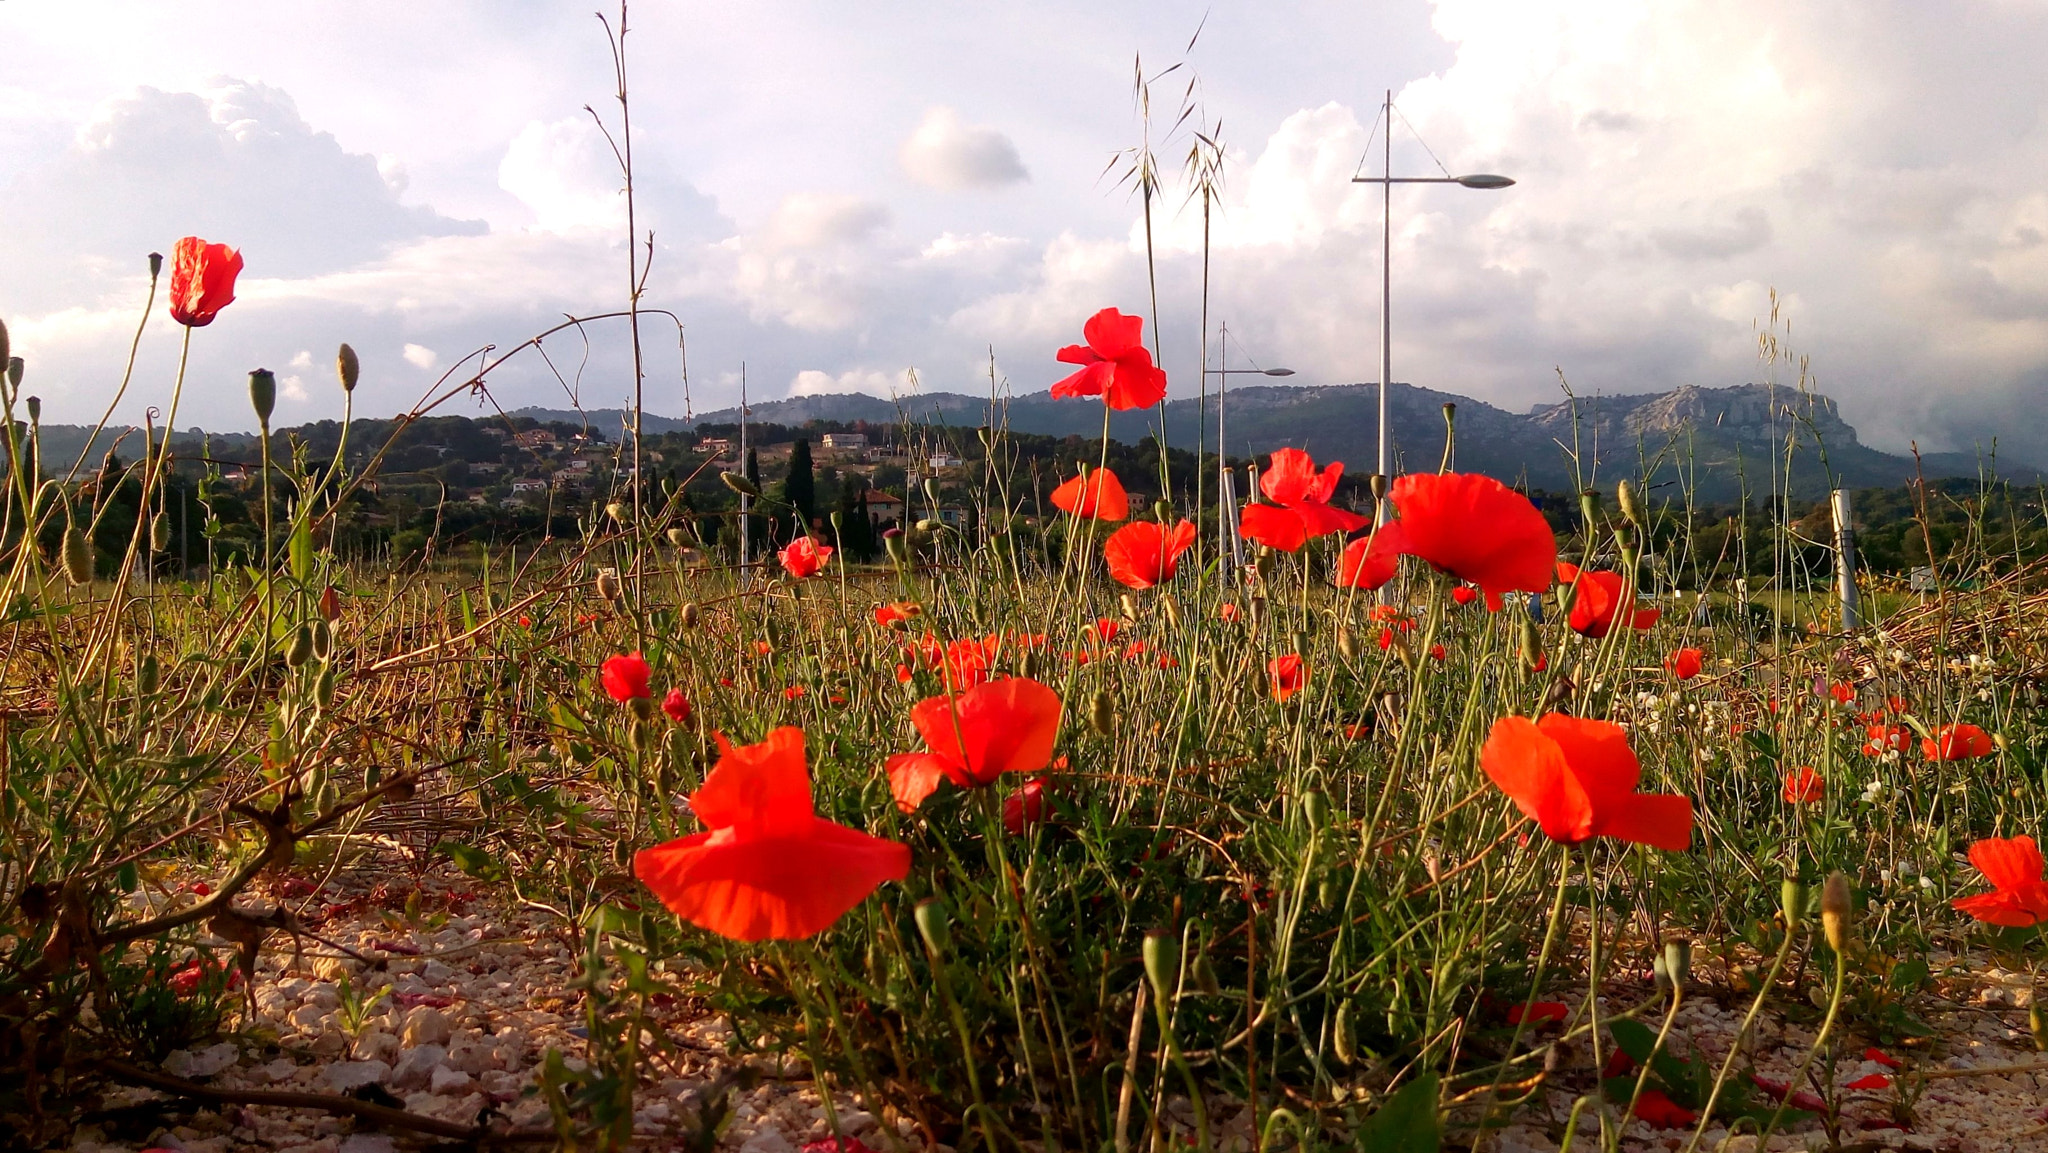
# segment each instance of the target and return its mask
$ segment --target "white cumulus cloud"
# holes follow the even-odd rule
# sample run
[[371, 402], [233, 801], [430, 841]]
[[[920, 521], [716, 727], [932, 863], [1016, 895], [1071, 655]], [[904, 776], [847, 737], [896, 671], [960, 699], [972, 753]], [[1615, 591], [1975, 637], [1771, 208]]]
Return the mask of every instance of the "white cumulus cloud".
[[945, 191], [995, 188], [1028, 181], [1030, 177], [1012, 140], [994, 127], [967, 124], [955, 110], [944, 106], [929, 107], [919, 125], [902, 143], [898, 157], [908, 176], [922, 184]]

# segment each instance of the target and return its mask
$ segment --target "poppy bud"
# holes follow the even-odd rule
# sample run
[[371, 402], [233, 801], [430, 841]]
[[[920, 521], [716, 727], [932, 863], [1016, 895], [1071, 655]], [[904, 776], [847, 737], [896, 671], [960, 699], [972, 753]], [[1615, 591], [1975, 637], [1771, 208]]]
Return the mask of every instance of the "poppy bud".
[[337, 621], [341, 614], [341, 605], [338, 591], [334, 586], [330, 585], [324, 588], [320, 596], [318, 604], [320, 615], [329, 622]]
[[1691, 941], [1682, 939], [1674, 939], [1666, 942], [1664, 954], [1662, 960], [1665, 972], [1674, 989], [1682, 991], [1689, 981], [1691, 958]]
[[900, 567], [908, 564], [908, 548], [903, 535], [900, 531], [891, 530], [895, 535], [885, 534], [884, 538], [885, 550], [892, 562]]
[[1163, 928], [1147, 931], [1143, 941], [1142, 954], [1145, 971], [1158, 1003], [1163, 1006], [1170, 1006], [1176, 997], [1179, 983], [1180, 955], [1178, 937]]
[[[41, 401], [39, 396], [31, 395], [25, 399], [26, 411], [32, 424], [39, 423], [41, 408]], [[9, 360], [9, 365], [20, 364], [19, 358], [13, 358]]]
[[267, 430], [274, 407], [276, 396], [276, 381], [274, 373], [266, 369], [257, 369], [249, 373], [249, 387], [251, 402], [260, 425]]
[[925, 534], [937, 533], [943, 526], [943, 522], [935, 518], [923, 518], [916, 522], [915, 527], [918, 532]]
[[1629, 480], [1624, 479], [1619, 482], [1617, 489], [1617, 503], [1625, 519], [1636, 527], [1646, 527], [1634, 485]]
[[616, 601], [621, 594], [621, 586], [617, 570], [612, 568], [604, 568], [596, 575], [595, 588], [600, 597], [607, 601]]
[[1583, 519], [1590, 525], [1599, 519], [1601, 504], [1601, 498], [1597, 490], [1589, 488], [1582, 491], [1580, 495], [1580, 507]]
[[1369, 488], [1376, 501], [1385, 499], [1389, 486], [1389, 479], [1385, 474], [1373, 473], [1368, 478]]
[[629, 523], [631, 515], [630, 507], [622, 502], [614, 501], [606, 504], [605, 513], [615, 522], [622, 525]]
[[1124, 620], [1135, 622], [1138, 616], [1136, 603], [1129, 593], [1120, 595], [1119, 604]]
[[730, 489], [743, 496], [756, 498], [761, 495], [761, 491], [755, 483], [739, 472], [724, 472], [720, 474], [722, 482]]
[[941, 504], [941, 491], [937, 479], [932, 477], [927, 477], [923, 483], [923, 489], [929, 503], [936, 508]]
[[1853, 922], [1853, 904], [1848, 881], [1842, 872], [1836, 871], [1830, 874], [1823, 886], [1821, 902], [1821, 914], [1824, 932], [1830, 948], [1839, 955], [1844, 951]]
[[1534, 670], [1543, 655], [1540, 634], [1534, 618], [1524, 613], [1519, 617], [1519, 652], [1524, 668]]
[[1340, 627], [1338, 631], [1337, 646], [1340, 655], [1347, 661], [1356, 661], [1360, 654], [1355, 636], [1349, 628]]
[[160, 666], [157, 658], [153, 653], [144, 657], [137, 667], [136, 684], [138, 695], [147, 696], [155, 693], [160, 683]]
[[311, 627], [302, 623], [295, 632], [293, 638], [286, 651], [285, 660], [289, 667], [296, 668], [304, 666], [312, 658], [314, 645]]
[[358, 382], [360, 374], [360, 364], [358, 356], [349, 344], [345, 342], [339, 345], [337, 356], [337, 370], [340, 383], [346, 393], [352, 393]]
[[1302, 796], [1302, 813], [1310, 828], [1314, 830], [1320, 830], [1328, 825], [1331, 814], [1331, 806], [1328, 794], [1319, 789], [1310, 789]]
[[700, 611], [696, 602], [685, 602], [679, 611], [679, 622], [684, 629], [694, 629], [699, 623]]
[[1206, 951], [1198, 951], [1191, 965], [1191, 976], [1194, 984], [1198, 991], [1206, 995], [1214, 996], [1222, 994], [1222, 988], [1212, 961]]
[[152, 519], [150, 533], [151, 550], [155, 552], [163, 552], [168, 549], [170, 542], [170, 530], [168, 513], [160, 510]]
[[1101, 735], [1108, 736], [1114, 733], [1115, 711], [1114, 697], [1106, 690], [1097, 693], [1092, 702], [1090, 713], [1090, 723]]
[[1162, 498], [1154, 503], [1153, 510], [1155, 518], [1159, 523], [1169, 525], [1175, 522], [1174, 509], [1171, 501]]
[[94, 549], [83, 528], [74, 524], [67, 528], [62, 539], [61, 560], [66, 579], [73, 585], [83, 585], [92, 581], [94, 566]]
[[2029, 1016], [2030, 1030], [2037, 1052], [2048, 1052], [2048, 1012], [2044, 1012], [2043, 1004], [2037, 995], [2030, 1005]]
[[329, 660], [333, 651], [333, 635], [331, 626], [326, 619], [316, 619], [311, 624], [313, 648], [313, 656], [322, 661]]
[[935, 959], [944, 959], [950, 948], [950, 924], [943, 904], [935, 898], [927, 898], [917, 904], [914, 910], [914, 919], [930, 955]]
[[1808, 890], [1804, 882], [1792, 877], [1788, 877], [1781, 882], [1781, 910], [1789, 930], [1796, 929], [1802, 923], [1808, 899]]
[[[1354, 1031], [1351, 1020], [1352, 1002], [1347, 998], [1339, 1004], [1333, 1019], [1331, 1040], [1333, 1053], [1341, 1063], [1348, 1066], [1355, 1062], [1357, 1056]], [[1447, 410], [1452, 406], [1446, 405]]]
[[686, 547], [690, 541], [690, 537], [684, 529], [677, 527], [666, 529], [665, 536], [671, 545], [678, 548]]
[[323, 710], [330, 709], [334, 700], [337, 676], [336, 670], [331, 664], [323, 667], [316, 681], [315, 690], [316, 701]]

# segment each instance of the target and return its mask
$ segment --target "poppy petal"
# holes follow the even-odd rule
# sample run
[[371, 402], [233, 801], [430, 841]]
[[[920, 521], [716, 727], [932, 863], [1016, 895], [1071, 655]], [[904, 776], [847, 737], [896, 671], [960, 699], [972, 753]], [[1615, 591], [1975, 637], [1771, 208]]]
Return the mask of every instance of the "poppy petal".
[[812, 817], [812, 827], [795, 836], [740, 840], [727, 830], [687, 837], [639, 852], [635, 859], [635, 873], [673, 913], [701, 927], [737, 940], [802, 939], [823, 931], [885, 881], [900, 881], [908, 874], [909, 847]]
[[792, 836], [807, 829], [814, 816], [812, 792], [806, 764], [803, 729], [785, 725], [769, 732], [761, 744], [733, 747], [720, 736], [725, 751], [700, 788], [689, 798], [691, 810], [712, 830], [731, 828], [748, 836]]
[[1593, 809], [1590, 797], [1570, 770], [1561, 747], [1526, 717], [1508, 716], [1495, 723], [1481, 751], [1481, 766], [1491, 780], [1553, 840], [1575, 844], [1593, 835]]
[[1106, 359], [1114, 359], [1134, 349], [1142, 349], [1144, 319], [1140, 316], [1125, 314], [1113, 307], [1101, 309], [1084, 323], [1083, 335], [1092, 351]]
[[952, 762], [946, 757], [932, 753], [908, 753], [892, 755], [884, 766], [891, 783], [891, 791], [899, 810], [905, 813], [914, 812], [937, 788], [940, 781], [952, 775]]
[[1240, 535], [1280, 551], [1297, 552], [1309, 537], [1301, 517], [1291, 509], [1261, 504], [1250, 504], [1240, 513]]
[[1053, 385], [1050, 394], [1055, 398], [1098, 396], [1103, 394], [1114, 374], [1114, 366], [1111, 362], [1103, 361], [1090, 364]]
[[1593, 831], [1600, 835], [1671, 851], [1683, 851], [1689, 847], [1693, 820], [1691, 798], [1676, 795], [1628, 793], [1607, 803], [1600, 812]]

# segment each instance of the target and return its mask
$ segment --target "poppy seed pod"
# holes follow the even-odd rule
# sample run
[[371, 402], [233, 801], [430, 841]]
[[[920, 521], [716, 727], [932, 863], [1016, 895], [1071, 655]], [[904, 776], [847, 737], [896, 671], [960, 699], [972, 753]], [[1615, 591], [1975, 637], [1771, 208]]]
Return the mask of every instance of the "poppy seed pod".
[[741, 495], [756, 498], [761, 495], [761, 490], [756, 484], [741, 473], [736, 472], [724, 472], [720, 474], [721, 479], [728, 488]]
[[1829, 875], [1823, 886], [1821, 901], [1821, 916], [1825, 935], [1830, 948], [1839, 955], [1844, 951], [1853, 923], [1853, 903], [1847, 878], [1841, 871], [1835, 871]]
[[157, 657], [153, 654], [147, 654], [138, 664], [136, 674], [136, 686], [138, 695], [147, 696], [155, 693], [160, 683], [160, 665]]
[[621, 583], [616, 569], [604, 568], [598, 572], [595, 583], [596, 590], [601, 598], [607, 601], [616, 601], [621, 594]]
[[1147, 931], [1143, 941], [1142, 954], [1145, 971], [1158, 1003], [1163, 1006], [1170, 1006], [1178, 994], [1180, 955], [1178, 937], [1163, 928]]
[[19, 388], [26, 368], [22, 357], [10, 357], [5, 361], [8, 384], [12, 388]]
[[[32, 425], [39, 424], [42, 405], [39, 396], [32, 395], [24, 399], [26, 411]], [[19, 358], [13, 358], [9, 363], [19, 363]]]
[[337, 371], [340, 384], [346, 393], [352, 393], [358, 383], [360, 374], [360, 362], [356, 353], [348, 343], [341, 343], [337, 353]]
[[11, 363], [10, 338], [4, 321], [0, 321], [0, 363]]
[[948, 954], [950, 947], [950, 924], [944, 905], [937, 898], [927, 898], [917, 904], [914, 910], [914, 918], [921, 936], [930, 955], [936, 959], [943, 959]]
[[150, 531], [150, 544], [153, 552], [163, 552], [168, 549], [170, 542], [170, 527], [168, 513], [160, 510], [152, 519]]
[[1109, 737], [1114, 732], [1116, 711], [1114, 697], [1105, 689], [1097, 693], [1091, 705], [1090, 716], [1091, 725], [1098, 733]]
[[1369, 489], [1376, 501], [1385, 500], [1390, 484], [1389, 478], [1383, 473], [1372, 473], [1368, 478]]
[[1808, 889], [1804, 882], [1792, 877], [1788, 877], [1781, 882], [1781, 910], [1789, 930], [1796, 929], [1803, 921], [1808, 899]]
[[62, 539], [61, 562], [67, 580], [74, 585], [83, 585], [92, 581], [94, 565], [93, 547], [83, 528], [74, 524], [67, 528]]
[[1582, 491], [1580, 495], [1580, 508], [1583, 520], [1590, 525], [1599, 519], [1601, 507], [1601, 497], [1597, 490], [1589, 488]]
[[153, 280], [160, 276], [164, 257], [161, 253], [152, 252], [148, 254], [147, 261], [150, 276]]
[[276, 396], [276, 377], [270, 370], [260, 368], [249, 373], [249, 389], [252, 406], [261, 426], [267, 430], [274, 409]]

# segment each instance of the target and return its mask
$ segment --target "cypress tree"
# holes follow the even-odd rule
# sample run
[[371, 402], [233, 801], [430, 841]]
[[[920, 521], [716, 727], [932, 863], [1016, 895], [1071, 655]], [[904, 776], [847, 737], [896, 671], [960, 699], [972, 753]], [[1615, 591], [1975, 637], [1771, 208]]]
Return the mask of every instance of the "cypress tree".
[[784, 494], [789, 503], [797, 509], [800, 517], [799, 534], [807, 530], [815, 516], [816, 488], [812, 454], [808, 440], [800, 438], [794, 442], [784, 486]]

